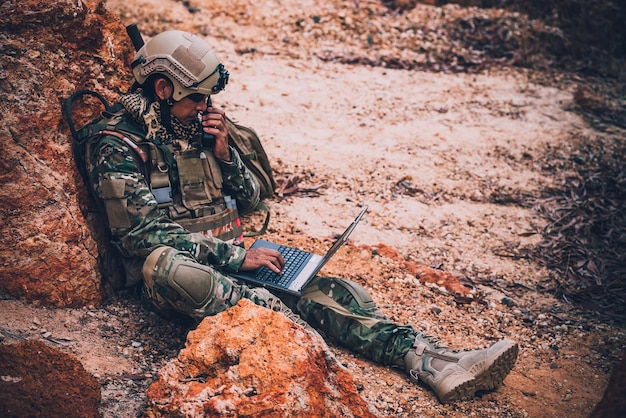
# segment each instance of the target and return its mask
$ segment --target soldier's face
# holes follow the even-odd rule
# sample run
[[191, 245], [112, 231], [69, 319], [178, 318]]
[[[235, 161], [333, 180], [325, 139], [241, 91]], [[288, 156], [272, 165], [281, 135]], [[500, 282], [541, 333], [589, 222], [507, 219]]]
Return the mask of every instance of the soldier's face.
[[197, 97], [191, 97], [187, 96], [179, 101], [175, 102], [171, 109], [171, 114], [183, 123], [185, 124], [189, 124], [196, 120], [198, 113], [203, 112], [206, 108], [206, 100], [207, 96]]

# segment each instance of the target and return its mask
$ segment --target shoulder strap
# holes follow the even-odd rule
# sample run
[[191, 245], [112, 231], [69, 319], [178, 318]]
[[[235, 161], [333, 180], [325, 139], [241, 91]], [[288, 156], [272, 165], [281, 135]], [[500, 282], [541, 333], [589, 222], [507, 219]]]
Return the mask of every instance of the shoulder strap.
[[270, 211], [267, 205], [263, 201], [259, 201], [254, 210], [260, 210], [266, 212], [265, 220], [264, 220], [263, 224], [259, 230], [244, 233], [244, 237], [253, 237], [262, 235], [266, 233], [269, 224], [270, 218]]
[[147, 153], [138, 145], [138, 141], [132, 139], [120, 131], [107, 129], [104, 129], [94, 133], [94, 137], [99, 137], [107, 135], [109, 136], [113, 136], [119, 139], [131, 148], [139, 157], [144, 164], [149, 161], [149, 157]]
[[78, 141], [77, 132], [74, 121], [72, 115], [72, 103], [77, 99], [86, 95], [94, 96], [101, 102], [105, 109], [105, 111], [110, 109], [111, 107], [104, 97], [100, 94], [94, 91], [88, 90], [78, 90], [71, 95], [65, 102], [65, 114], [67, 123], [73, 138]]

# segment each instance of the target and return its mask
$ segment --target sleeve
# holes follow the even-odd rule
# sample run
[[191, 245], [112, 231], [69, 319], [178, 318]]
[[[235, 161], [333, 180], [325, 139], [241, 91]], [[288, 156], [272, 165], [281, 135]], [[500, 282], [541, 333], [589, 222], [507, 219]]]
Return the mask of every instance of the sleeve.
[[156, 200], [149, 187], [141, 168], [141, 162], [137, 161], [133, 150], [114, 137], [104, 137], [94, 149], [90, 157], [91, 166], [89, 172], [91, 185], [95, 195], [102, 203], [111, 233], [118, 239], [123, 249], [133, 256], [145, 256], [157, 246], [166, 245], [187, 253], [201, 263], [232, 271], [237, 271], [245, 258], [245, 250], [238, 246], [232, 245], [215, 238], [190, 232], [168, 218], [165, 211], [159, 209]]
[[260, 200], [260, 186], [258, 181], [245, 165], [238, 153], [234, 148], [230, 147], [231, 161], [218, 160], [221, 168], [224, 181], [223, 182], [224, 194], [229, 195], [237, 200], [238, 209], [242, 213], [248, 212], [256, 207]]

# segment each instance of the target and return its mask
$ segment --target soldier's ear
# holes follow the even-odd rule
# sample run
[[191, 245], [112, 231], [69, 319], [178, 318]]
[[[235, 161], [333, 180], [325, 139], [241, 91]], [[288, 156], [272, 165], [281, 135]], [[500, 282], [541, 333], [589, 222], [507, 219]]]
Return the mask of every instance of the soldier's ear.
[[171, 82], [166, 78], [158, 78], [155, 82], [154, 89], [156, 96], [161, 100], [167, 100], [172, 98], [173, 92], [173, 86]]

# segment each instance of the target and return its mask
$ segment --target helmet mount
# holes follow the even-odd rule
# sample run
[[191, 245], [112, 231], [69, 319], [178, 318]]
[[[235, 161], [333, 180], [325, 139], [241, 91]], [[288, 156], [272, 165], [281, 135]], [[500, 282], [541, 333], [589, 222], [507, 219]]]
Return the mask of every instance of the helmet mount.
[[207, 79], [213, 76], [216, 72], [220, 74], [217, 82], [212, 88], [212, 93], [216, 94], [225, 89], [225, 87], [229, 80], [229, 72], [225, 69], [224, 65], [220, 63], [213, 72], [206, 77], [202, 80], [191, 85], [191, 87], [197, 87], [201, 84]]

